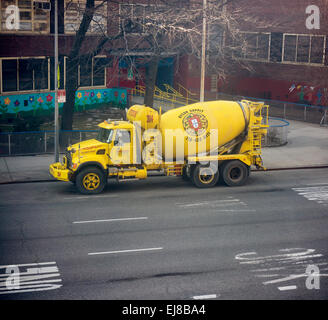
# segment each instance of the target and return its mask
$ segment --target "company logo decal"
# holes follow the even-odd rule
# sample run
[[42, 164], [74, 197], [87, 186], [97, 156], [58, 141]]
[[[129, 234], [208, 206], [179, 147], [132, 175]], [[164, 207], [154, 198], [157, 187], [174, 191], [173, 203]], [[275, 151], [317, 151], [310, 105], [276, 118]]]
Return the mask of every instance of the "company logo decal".
[[208, 121], [206, 117], [202, 114], [198, 113], [189, 113], [182, 119], [183, 126], [188, 135], [192, 136], [196, 136], [196, 135], [200, 136], [206, 133], [206, 131], [208, 127]]

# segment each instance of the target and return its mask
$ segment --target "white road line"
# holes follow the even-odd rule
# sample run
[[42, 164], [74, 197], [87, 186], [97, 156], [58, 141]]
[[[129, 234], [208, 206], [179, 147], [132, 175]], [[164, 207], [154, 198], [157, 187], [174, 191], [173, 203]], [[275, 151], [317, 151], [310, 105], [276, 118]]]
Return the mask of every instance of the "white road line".
[[136, 252], [151, 251], [160, 250], [164, 249], [161, 247], [157, 247], [159, 248], [150, 248], [138, 249], [122, 250], [114, 251], [100, 252], [88, 253], [88, 255], [97, 255], [112, 254], [125, 253]]
[[270, 281], [263, 282], [264, 285], [277, 283], [282, 282], [283, 282], [296, 279], [304, 277], [308, 277], [310, 275], [306, 274], [301, 274], [297, 275], [293, 275], [286, 277], [274, 280], [270, 280]]
[[[19, 264], [14, 265], [0, 266], [1, 271], [0, 276], [0, 295], [6, 294], [21, 293], [26, 292], [41, 291], [57, 289], [63, 286], [60, 284], [54, 284], [61, 282], [60, 275], [56, 262], [45, 262], [41, 263]], [[6, 269], [5, 271], [2, 269]], [[14, 283], [10, 282], [13, 281]]]
[[[17, 274], [15, 274], [15, 277], [18, 277], [18, 275], [19, 275], [19, 278], [20, 283], [23, 283], [27, 281], [36, 281], [40, 279], [44, 279], [56, 277], [60, 277], [60, 273], [50, 273], [52, 274], [47, 274], [31, 276], [20, 276], [22, 275]], [[0, 281], [0, 287], [5, 286], [6, 282], [6, 280], [2, 281]], [[7, 274], [10, 275], [12, 278], [12, 274]]]
[[327, 205], [328, 203], [328, 185], [322, 185], [324, 186], [320, 186], [314, 187], [316, 186], [301, 188], [292, 188], [292, 190], [293, 190], [308, 200], [312, 201], [316, 201], [317, 203]]
[[281, 291], [293, 290], [297, 289], [297, 286], [295, 285], [290, 285], [292, 286], [287, 286], [279, 287], [277, 288]]
[[[62, 282], [62, 280], [60, 279], [53, 279], [47, 280], [33, 281], [35, 280], [27, 281], [25, 280], [23, 281], [22, 282], [20, 278], [19, 284], [19, 288], [23, 288], [28, 285], [41, 284], [47, 283]], [[0, 291], [4, 290], [8, 290], [8, 289], [5, 282], [2, 283], [4, 284], [0, 283]]]
[[[29, 292], [44, 291], [52, 290], [61, 288], [62, 286], [63, 285], [59, 285], [51, 284], [50, 285], [44, 284], [46, 285], [41, 285], [25, 286], [24, 289], [29, 289], [27, 290], [20, 290], [22, 289], [16, 290], [12, 290], [8, 291], [0, 292], [0, 295], [6, 294], [23, 293]], [[39, 288], [36, 288], [37, 287]], [[35, 289], [32, 289], [33, 288]]]
[[195, 300], [200, 300], [213, 299], [217, 298], [217, 295], [215, 294], [210, 294], [208, 295], [193, 296], [192, 298]]
[[216, 211], [219, 212], [256, 212], [256, 210], [252, 209], [235, 209], [237, 210], [233, 209], [229, 210], [230, 209], [220, 209]]
[[285, 269], [285, 267], [274, 267], [270, 268], [266, 268], [260, 269], [249, 270], [252, 272], [262, 272], [273, 271], [277, 271]]
[[146, 220], [149, 218], [147, 217], [135, 217], [133, 218], [126, 218], [108, 219], [94, 220], [78, 221], [74, 221], [73, 224], [80, 224], [91, 223], [108, 222], [126, 221], [137, 220]]
[[42, 263], [37, 263], [23, 264], [19, 264], [5, 265], [1, 265], [0, 268], [6, 268], [12, 266], [18, 267], [33, 266], [39, 266], [43, 265], [56, 264], [56, 262], [44, 262]]
[[177, 203], [175, 204], [181, 207], [192, 207], [196, 206], [213, 205], [231, 205], [237, 203], [244, 205], [247, 205], [238, 199], [233, 199], [231, 200], [220, 200], [208, 201], [193, 203]]

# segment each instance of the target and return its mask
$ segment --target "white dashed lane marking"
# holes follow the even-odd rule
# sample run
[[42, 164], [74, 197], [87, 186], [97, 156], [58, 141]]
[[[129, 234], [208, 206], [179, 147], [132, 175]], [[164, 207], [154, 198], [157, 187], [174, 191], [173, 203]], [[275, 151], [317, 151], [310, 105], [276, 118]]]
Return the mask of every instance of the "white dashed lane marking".
[[78, 221], [74, 221], [73, 224], [80, 224], [95, 223], [112, 222], [130, 221], [141, 220], [146, 220], [149, 218], [147, 217], [134, 217], [132, 218], [125, 218], [107, 219], [89, 220]]
[[214, 299], [218, 297], [216, 294], [207, 294], [209, 295], [205, 295], [193, 296], [192, 299], [197, 300], [203, 300]]
[[256, 210], [254, 209], [249, 209], [247, 204], [241, 200], [229, 197], [228, 199], [213, 200], [197, 202], [181, 203], [176, 203], [175, 205], [180, 208], [185, 209], [195, 210], [199, 210], [204, 208], [209, 209], [218, 213], [237, 213], [252, 212], [256, 212]]
[[88, 253], [89, 256], [98, 255], [114, 254], [129, 253], [139, 252], [152, 251], [163, 250], [162, 246], [157, 248], [150, 248], [134, 249], [122, 250], [110, 251], [98, 252]]
[[295, 285], [290, 285], [292, 286], [287, 286], [279, 287], [277, 288], [281, 291], [296, 290], [297, 288], [297, 286]]

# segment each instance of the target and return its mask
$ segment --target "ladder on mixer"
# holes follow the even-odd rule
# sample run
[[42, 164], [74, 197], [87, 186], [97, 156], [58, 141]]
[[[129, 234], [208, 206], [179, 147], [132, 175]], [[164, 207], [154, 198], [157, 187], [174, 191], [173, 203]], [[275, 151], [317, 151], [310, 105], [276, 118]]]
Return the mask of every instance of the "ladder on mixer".
[[257, 126], [253, 126], [251, 127], [250, 140], [252, 149], [252, 153], [255, 155], [259, 155], [261, 154], [262, 140], [262, 136], [261, 127]]

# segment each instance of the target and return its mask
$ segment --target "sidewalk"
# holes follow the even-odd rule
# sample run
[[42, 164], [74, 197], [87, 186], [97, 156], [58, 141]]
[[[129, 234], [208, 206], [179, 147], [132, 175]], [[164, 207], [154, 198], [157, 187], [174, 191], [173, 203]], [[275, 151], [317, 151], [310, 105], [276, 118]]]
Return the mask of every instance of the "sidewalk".
[[[328, 128], [313, 124], [296, 121], [289, 121], [290, 125], [288, 128], [288, 141], [287, 145], [279, 147], [263, 148], [263, 158], [264, 166], [268, 169], [286, 168], [324, 166], [328, 164]], [[39, 155], [35, 156], [27, 156], [5, 157], [0, 157], [0, 183], [55, 180], [49, 175], [49, 166], [54, 160], [54, 155]]]
[[287, 120], [290, 124], [288, 127], [288, 141], [287, 145], [279, 147], [263, 148], [262, 152], [264, 165], [267, 169], [284, 168], [306, 167], [317, 166], [328, 166], [328, 127], [320, 127], [319, 124], [314, 124], [298, 121]]

